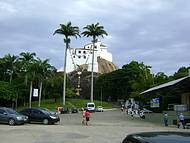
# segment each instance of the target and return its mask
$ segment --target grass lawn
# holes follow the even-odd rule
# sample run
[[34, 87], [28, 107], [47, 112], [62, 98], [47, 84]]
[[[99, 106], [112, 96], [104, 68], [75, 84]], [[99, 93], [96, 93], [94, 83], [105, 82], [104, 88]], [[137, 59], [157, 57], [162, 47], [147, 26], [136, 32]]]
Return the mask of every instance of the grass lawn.
[[[57, 107], [62, 106], [62, 100], [60, 99], [58, 99], [55, 103], [54, 99], [48, 99], [46, 100], [42, 100], [41, 103], [41, 107], [43, 108], [47, 108], [53, 111], [56, 110]], [[86, 103], [91, 101], [87, 100], [81, 99], [66, 99], [66, 106], [70, 108], [73, 107], [75, 107], [80, 108], [85, 107]], [[114, 105], [111, 103], [106, 102], [102, 102], [102, 106], [106, 109], [112, 108]], [[97, 106], [101, 106], [101, 101], [94, 100], [95, 105]], [[34, 101], [33, 103], [32, 101], [32, 107], [38, 107], [38, 101]], [[28, 106], [24, 107], [19, 107], [18, 110], [19, 111], [23, 109], [23, 108], [27, 108]]]

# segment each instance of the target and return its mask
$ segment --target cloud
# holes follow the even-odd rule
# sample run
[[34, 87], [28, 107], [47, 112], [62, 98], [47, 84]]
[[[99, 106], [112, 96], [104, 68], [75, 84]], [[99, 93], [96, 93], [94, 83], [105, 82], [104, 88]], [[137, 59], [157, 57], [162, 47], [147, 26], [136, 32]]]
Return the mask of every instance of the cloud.
[[[109, 50], [113, 55], [114, 63], [121, 67], [123, 65], [128, 63], [132, 60], [142, 61], [146, 64], [151, 65], [154, 73], [162, 71], [168, 74], [171, 74], [178, 70], [181, 66], [189, 66], [190, 57], [189, 54], [190, 52], [189, 47], [190, 43], [189, 39], [190, 35], [190, 31], [189, 27], [190, 23], [190, 2], [186, 0], [116, 0], [76, 0], [72, 1], [66, 0], [45, 0], [47, 1], [41, 0], [36, 1], [34, 0], [4, 0], [0, 2], [0, 49], [0, 56], [3, 56], [8, 53], [17, 54], [24, 51], [36, 52], [37, 56], [50, 59], [50, 62], [60, 70], [63, 64], [64, 48], [63, 37], [59, 35], [52, 36], [52, 34], [56, 28], [58, 28], [60, 23], [64, 23], [71, 21], [73, 25], [77, 25], [82, 29], [85, 25], [100, 22], [100, 24], [104, 26], [109, 36], [101, 40], [107, 45]], [[78, 39], [72, 38], [71, 47], [82, 47], [92, 39], [83, 37]]]
[[0, 11], [3, 12], [7, 12], [5, 13], [9, 12], [7, 13], [13, 13], [17, 11], [11, 4], [4, 2], [0, 1]]

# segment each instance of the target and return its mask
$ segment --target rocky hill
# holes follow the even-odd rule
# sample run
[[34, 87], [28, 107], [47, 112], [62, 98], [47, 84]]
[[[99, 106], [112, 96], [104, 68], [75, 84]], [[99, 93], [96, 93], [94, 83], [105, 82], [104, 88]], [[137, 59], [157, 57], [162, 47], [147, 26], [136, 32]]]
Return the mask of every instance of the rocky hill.
[[108, 61], [100, 57], [97, 58], [98, 66], [99, 73], [104, 74], [102, 73], [107, 73], [117, 70], [118, 68], [116, 65], [111, 62]]
[[[87, 71], [87, 67], [86, 65], [83, 65], [79, 66], [77, 70], [69, 73], [68, 72], [67, 76], [74, 88], [78, 88], [77, 87], [79, 81], [79, 77], [77, 73], [78, 71], [82, 71], [80, 77], [80, 84], [81, 88], [80, 95], [83, 97], [87, 97], [89, 96], [90, 98], [90, 88], [91, 82], [90, 84], [91, 80], [91, 72]], [[99, 76], [100, 75], [106, 73], [108, 73], [114, 71], [118, 69], [116, 65], [113, 64], [113, 63], [99, 57], [98, 56], [97, 62], [98, 60], [98, 67], [99, 71], [98, 73], [94, 73], [94, 79], [96, 80]]]

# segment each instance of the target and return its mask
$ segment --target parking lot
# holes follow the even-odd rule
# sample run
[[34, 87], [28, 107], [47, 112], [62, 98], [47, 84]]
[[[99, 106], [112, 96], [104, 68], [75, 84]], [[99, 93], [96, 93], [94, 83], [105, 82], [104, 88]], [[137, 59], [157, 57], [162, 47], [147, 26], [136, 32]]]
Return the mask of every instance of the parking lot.
[[33, 124], [28, 124], [16, 126], [11, 126], [3, 124], [0, 125], [0, 143], [10, 143], [12, 142], [17, 143], [108, 143], [112, 142], [113, 143], [120, 143], [124, 139], [127, 134], [132, 133], [146, 131], [170, 130], [173, 131], [179, 130], [180, 131], [190, 131], [188, 130], [179, 129], [172, 127], [164, 127], [160, 125], [141, 121], [141, 120], [132, 119], [123, 112], [121, 112], [118, 110], [113, 110], [109, 111], [106, 111], [102, 113], [93, 113], [90, 121], [88, 126], [82, 126], [81, 121], [82, 121], [82, 117], [81, 113], [71, 114], [60, 114], [61, 122], [58, 124], [53, 125]]

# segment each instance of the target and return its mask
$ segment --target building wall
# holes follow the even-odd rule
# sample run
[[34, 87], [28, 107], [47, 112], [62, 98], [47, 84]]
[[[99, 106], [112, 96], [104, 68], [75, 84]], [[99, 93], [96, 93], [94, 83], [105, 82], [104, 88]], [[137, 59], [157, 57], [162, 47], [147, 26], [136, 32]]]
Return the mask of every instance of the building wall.
[[[88, 71], [91, 71], [92, 67], [92, 45], [93, 47], [92, 43], [84, 46], [84, 48], [69, 48], [67, 52], [67, 60], [66, 71], [67, 73], [77, 69], [77, 65], [82, 65], [87, 64], [87, 67]], [[94, 56], [94, 72], [98, 72], [98, 66], [97, 57], [100, 57], [109, 61], [112, 62], [112, 54], [107, 51], [107, 47], [100, 42], [96, 42], [98, 43], [95, 43]]]
[[190, 109], [190, 93], [184, 93], [183, 95], [182, 93], [181, 100], [182, 104], [187, 104], [187, 107], [189, 111]]

